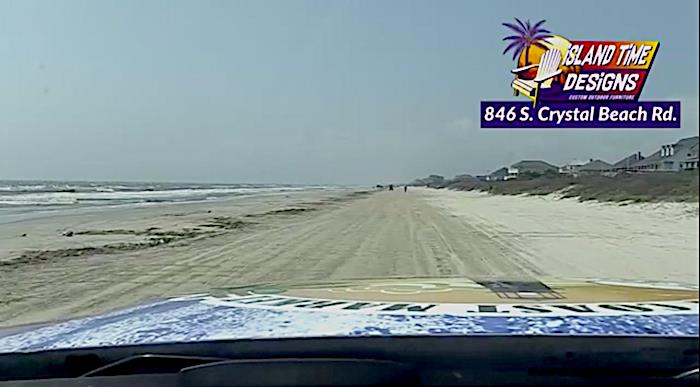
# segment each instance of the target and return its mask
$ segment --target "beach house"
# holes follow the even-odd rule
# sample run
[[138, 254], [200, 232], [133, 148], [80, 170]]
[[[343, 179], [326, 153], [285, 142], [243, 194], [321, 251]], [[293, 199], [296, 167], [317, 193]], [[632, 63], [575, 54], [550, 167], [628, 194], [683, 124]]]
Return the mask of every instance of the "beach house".
[[670, 144], [662, 145], [658, 151], [647, 157], [632, 164], [629, 169], [634, 171], [643, 172], [667, 172], [698, 169], [698, 136], [683, 138], [674, 144]]

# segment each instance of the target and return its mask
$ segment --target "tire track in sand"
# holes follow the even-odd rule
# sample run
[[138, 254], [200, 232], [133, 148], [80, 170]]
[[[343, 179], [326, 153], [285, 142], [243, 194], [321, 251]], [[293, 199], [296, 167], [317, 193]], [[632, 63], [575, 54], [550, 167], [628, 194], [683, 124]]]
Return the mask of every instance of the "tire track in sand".
[[480, 230], [431, 206], [419, 191], [385, 191], [348, 201], [341, 201], [314, 211], [293, 216], [275, 216], [256, 218], [260, 223], [249, 228], [195, 241], [183, 246], [166, 246], [121, 254], [83, 258], [27, 268], [34, 279], [31, 283], [14, 282], [16, 294], [41, 294], [0, 305], [0, 315], [4, 325], [42, 321], [103, 312], [115, 308], [129, 306], [157, 298], [202, 292], [257, 282], [342, 279], [397, 276], [464, 276], [477, 279], [485, 277], [528, 279], [536, 278], [541, 272], [517, 246], [505, 242], [488, 230]]

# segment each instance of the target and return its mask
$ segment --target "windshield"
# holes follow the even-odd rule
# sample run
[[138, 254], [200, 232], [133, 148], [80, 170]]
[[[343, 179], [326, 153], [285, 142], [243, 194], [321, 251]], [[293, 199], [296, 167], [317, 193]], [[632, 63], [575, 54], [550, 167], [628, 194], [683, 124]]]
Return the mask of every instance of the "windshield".
[[[382, 326], [372, 313], [422, 317], [422, 333], [608, 333], [697, 335], [698, 243], [698, 4], [694, 1], [643, 4], [625, 0], [604, 4], [500, 1], [59, 1], [0, 1], [0, 329], [73, 320], [123, 310], [149, 312], [151, 317], [119, 325], [128, 329], [185, 318], [199, 321], [228, 307], [323, 311], [299, 324], [276, 312], [245, 320], [245, 334], [414, 334], [399, 316]], [[161, 315], [162, 309], [138, 309], [173, 297], [189, 302], [186, 313]], [[525, 320], [533, 316], [590, 316], [627, 316], [621, 326], [602, 320]], [[494, 324], [462, 320], [452, 325], [436, 321], [445, 316], [523, 317]], [[71, 332], [75, 325], [62, 325], [61, 332]], [[672, 321], [657, 316], [685, 315]]]

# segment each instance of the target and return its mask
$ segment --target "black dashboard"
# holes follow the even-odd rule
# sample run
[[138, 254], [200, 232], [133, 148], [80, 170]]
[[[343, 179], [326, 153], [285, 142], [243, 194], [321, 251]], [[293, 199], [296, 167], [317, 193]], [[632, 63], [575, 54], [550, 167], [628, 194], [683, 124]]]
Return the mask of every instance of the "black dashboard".
[[0, 387], [17, 386], [89, 386], [93, 387], [120, 386], [374, 386], [384, 385], [407, 386], [648, 386], [682, 386], [697, 385], [698, 347], [696, 338], [633, 337], [479, 336], [464, 337], [439, 336], [435, 337], [381, 337], [222, 341], [49, 351], [32, 353], [0, 355]]

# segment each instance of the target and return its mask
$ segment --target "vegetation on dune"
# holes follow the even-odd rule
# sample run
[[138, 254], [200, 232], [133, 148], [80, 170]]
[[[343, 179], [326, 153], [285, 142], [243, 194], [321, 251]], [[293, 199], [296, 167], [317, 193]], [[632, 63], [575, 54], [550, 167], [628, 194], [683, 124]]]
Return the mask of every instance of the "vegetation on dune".
[[595, 200], [605, 202], [698, 202], [699, 194], [699, 184], [698, 171], [690, 171], [659, 173], [633, 174], [622, 173], [614, 176], [588, 175], [577, 177], [552, 173], [542, 175], [533, 174], [506, 181], [483, 181], [470, 176], [462, 176], [458, 178], [433, 182], [429, 186], [433, 188], [443, 188], [468, 191], [475, 190], [504, 195], [546, 195], [560, 192], [564, 198], [577, 198], [581, 201]]

